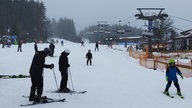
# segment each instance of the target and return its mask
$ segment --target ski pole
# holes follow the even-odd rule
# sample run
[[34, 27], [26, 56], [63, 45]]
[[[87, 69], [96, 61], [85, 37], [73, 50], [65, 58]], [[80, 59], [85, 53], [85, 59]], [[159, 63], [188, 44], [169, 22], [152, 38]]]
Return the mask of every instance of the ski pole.
[[71, 85], [73, 92], [74, 90], [74, 89], [72, 77], [71, 73], [70, 68], [68, 69], [69, 71], [71, 81]]
[[[56, 78], [55, 72], [53, 67], [53, 72], [56, 85], [57, 89], [58, 90], [59, 90], [58, 85]], [[58, 92], [59, 99], [61, 99], [61, 97], [59, 91]]]

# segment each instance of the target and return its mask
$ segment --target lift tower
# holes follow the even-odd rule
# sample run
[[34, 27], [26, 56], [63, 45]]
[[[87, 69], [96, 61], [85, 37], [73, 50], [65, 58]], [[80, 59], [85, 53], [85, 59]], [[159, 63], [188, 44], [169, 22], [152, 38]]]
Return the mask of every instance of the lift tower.
[[[148, 21], [148, 30], [143, 32], [142, 33], [143, 36], [148, 38], [148, 53], [147, 51], [148, 58], [152, 58], [153, 56], [152, 52], [152, 48], [151, 39], [153, 35], [153, 21], [158, 19], [163, 20], [167, 20], [165, 19], [169, 16], [166, 14], [161, 12], [166, 9], [164, 8], [137, 8], [137, 11], [138, 9], [140, 13], [139, 14], [135, 14], [135, 17], [137, 17], [137, 19], [146, 20]], [[143, 11], [151, 11], [149, 10], [155, 11], [159, 11], [159, 12], [158, 14], [150, 15], [145, 15], [144, 16]]]

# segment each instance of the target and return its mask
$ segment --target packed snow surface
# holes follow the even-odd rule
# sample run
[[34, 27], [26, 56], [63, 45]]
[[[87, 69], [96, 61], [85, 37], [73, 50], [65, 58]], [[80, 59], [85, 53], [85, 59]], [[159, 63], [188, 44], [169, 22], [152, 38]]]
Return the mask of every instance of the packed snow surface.
[[[139, 61], [128, 56], [128, 54], [123, 46], [113, 46], [117, 48], [122, 50], [115, 50], [108, 47], [104, 45], [99, 45], [99, 51], [94, 51], [95, 44], [89, 43], [85, 43], [85, 47], [81, 47], [80, 43], [73, 43], [68, 41], [64, 41], [64, 46], [59, 45], [61, 43], [55, 44], [55, 57], [46, 57], [46, 64], [54, 63], [55, 67], [54, 70], [44, 69], [44, 88], [43, 95], [47, 96], [47, 97], [59, 99], [59, 94], [55, 93], [51, 93], [45, 92], [51, 90], [56, 90], [57, 88], [56, 82], [57, 81], [59, 87], [61, 78], [58, 66], [58, 62], [61, 52], [68, 48], [71, 52], [69, 58], [70, 67], [69, 71], [72, 77], [68, 77], [70, 83], [72, 79], [74, 90], [80, 91], [85, 90], [88, 92], [84, 94], [60, 94], [60, 98], [66, 98], [66, 102], [52, 103], [40, 105], [30, 106], [36, 108], [54, 108], [52, 107], [61, 108], [191, 108], [192, 104], [192, 85], [191, 87], [192, 79], [190, 78], [183, 78], [185, 79], [178, 78], [182, 93], [185, 98], [183, 99], [179, 98], [176, 94], [176, 89], [173, 84], [169, 91], [175, 98], [172, 99], [161, 93], [164, 89], [166, 84], [165, 73], [157, 70], [147, 69], [139, 65]], [[23, 52], [17, 52], [17, 45], [12, 45], [11, 48], [0, 48], [0, 75], [13, 75], [22, 74], [29, 75], [29, 69], [35, 52], [34, 49], [34, 43], [27, 43], [22, 45]], [[22, 95], [29, 95], [31, 84], [30, 78], [22, 78], [18, 79], [0, 79], [0, 104], [2, 108], [21, 108], [20, 104], [26, 104], [30, 103], [27, 98], [23, 98]], [[85, 56], [89, 48], [93, 55], [93, 66], [86, 66], [86, 60]], [[49, 46], [48, 42], [47, 44], [38, 44], [38, 49], [43, 50], [44, 48]], [[72, 84], [69, 83], [69, 88], [72, 88]], [[56, 81], [55, 80], [54, 73], [55, 71], [56, 77]]]

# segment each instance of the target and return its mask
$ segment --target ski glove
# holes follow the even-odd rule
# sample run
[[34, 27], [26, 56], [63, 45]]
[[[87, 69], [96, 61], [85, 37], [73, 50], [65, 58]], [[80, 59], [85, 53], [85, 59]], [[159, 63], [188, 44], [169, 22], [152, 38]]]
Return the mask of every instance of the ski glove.
[[50, 67], [50, 69], [54, 68], [54, 64], [51, 64]]
[[168, 81], [168, 76], [166, 76], [166, 81]]
[[182, 79], [184, 78], [182, 74], [180, 75]]

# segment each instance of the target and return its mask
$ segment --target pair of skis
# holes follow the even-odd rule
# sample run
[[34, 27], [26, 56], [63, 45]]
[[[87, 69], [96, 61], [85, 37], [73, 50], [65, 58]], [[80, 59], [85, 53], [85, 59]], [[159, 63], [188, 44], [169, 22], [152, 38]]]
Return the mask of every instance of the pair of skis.
[[[46, 102], [35, 103], [35, 102], [27, 104], [22, 104], [19, 106], [29, 106], [41, 104], [51, 103], [58, 102], [65, 102], [65, 98], [61, 99], [60, 99], [46, 98]], [[83, 94], [87, 92], [88, 91], [76, 91], [64, 92], [60, 92], [57, 90], [51, 90], [53, 91], [48, 91], [46, 92], [53, 93], [64, 93], [77, 94]], [[24, 96], [21, 97], [28, 98], [30, 97], [28, 96], [22, 95]]]
[[[175, 97], [169, 94], [164, 93], [166, 92], [162, 92], [162, 93], [171, 98], [173, 98]], [[182, 99], [184, 99], [184, 95], [183, 97], [182, 94], [179, 94], [177, 93], [178, 96]]]
[[[46, 102], [41, 102], [37, 103], [35, 102], [27, 104], [22, 104], [19, 106], [31, 106], [40, 104], [44, 104], [58, 102], [65, 102], [65, 98], [61, 99], [56, 99], [50, 98], [46, 98]], [[21, 97], [29, 98], [29, 96], [23, 96]]]

